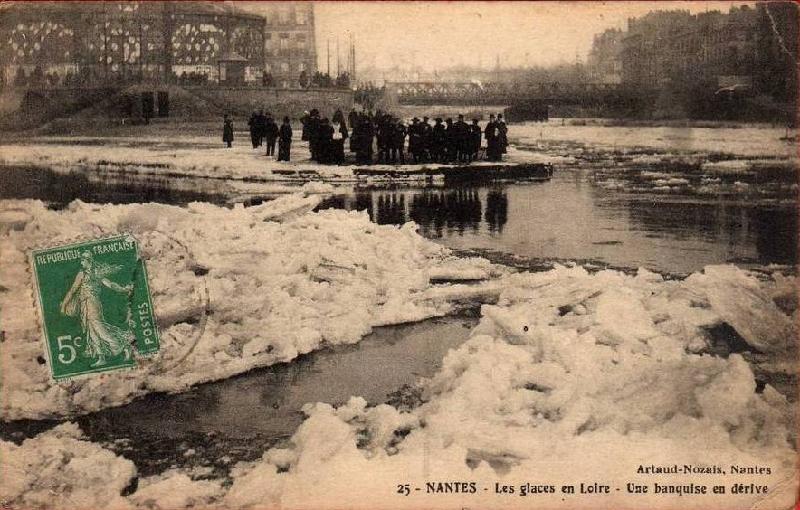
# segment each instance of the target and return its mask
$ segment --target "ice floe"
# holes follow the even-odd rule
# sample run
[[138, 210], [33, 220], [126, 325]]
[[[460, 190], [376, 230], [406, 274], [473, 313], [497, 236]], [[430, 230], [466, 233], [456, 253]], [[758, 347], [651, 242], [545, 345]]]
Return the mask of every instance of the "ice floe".
[[[207, 506], [226, 508], [450, 508], [457, 506], [504, 509], [522, 500], [526, 507], [569, 508], [675, 508], [676, 496], [653, 493], [653, 483], [676, 486], [755, 483], [769, 487], [769, 494], [715, 493], [714, 503], [729, 509], [789, 508], [796, 498], [797, 483], [791, 403], [768, 384], [758, 391], [752, 367], [740, 354], [709, 355], [710, 327], [729, 322], [747, 341], [785, 350], [785, 357], [796, 356], [794, 330], [787, 318], [797, 303], [791, 298], [793, 278], [759, 275], [730, 266], [712, 266], [684, 280], [667, 280], [642, 268], [635, 276], [607, 270], [592, 274], [580, 267], [558, 267], [546, 272], [503, 275], [494, 304], [483, 305], [481, 322], [473, 329], [470, 339], [445, 357], [441, 370], [423, 385], [422, 404], [404, 412], [387, 405], [370, 406], [359, 396], [337, 408], [325, 403], [308, 404], [304, 409], [308, 417], [288, 443], [265, 452], [260, 460], [235, 465], [227, 484], [191, 479], [187, 473], [172, 471], [140, 481], [138, 488], [125, 498], [130, 505], [166, 507]], [[116, 492], [127, 486], [133, 474], [129, 462], [80, 439], [74, 425], [64, 425], [17, 446], [0, 442], [12, 467], [31, 457], [27, 469], [34, 472], [68, 449], [72, 452], [68, 466], [78, 466], [105, 480], [106, 499], [78, 499], [102, 505], [120, 502]], [[37, 478], [21, 473], [7, 496], [19, 506], [37, 504]], [[553, 487], [553, 493], [498, 495], [495, 485]], [[60, 494], [83, 496], [81, 472], [71, 471], [70, 485], [59, 486], [55, 503], [67, 502]], [[709, 495], [685, 493], [679, 499], [681, 508], [707, 508]], [[640, 466], [680, 466], [680, 472], [656, 477], [641, 472]], [[734, 473], [732, 466], [768, 466], [770, 471], [758, 475]], [[420, 488], [408, 497], [395, 494], [398, 483]], [[647, 494], [629, 495], [627, 483], [651, 487]], [[725, 475], [684, 472], [684, 467], [722, 470]], [[467, 489], [432, 494], [442, 482]], [[99, 470], [85, 459], [98, 457], [111, 469]], [[576, 486], [576, 494], [561, 494], [564, 483]], [[609, 494], [588, 493], [607, 484]], [[738, 319], [760, 325], [743, 328]]]
[[[496, 300], [497, 290], [488, 281], [502, 272], [482, 258], [463, 259], [452, 256], [449, 250], [418, 235], [412, 222], [402, 227], [375, 225], [366, 213], [336, 210], [308, 213], [323, 199], [321, 194], [296, 193], [253, 207], [224, 208], [204, 203], [191, 203], [185, 208], [155, 204], [99, 205], [74, 202], [64, 211], [52, 211], [39, 201], [4, 201], [1, 208], [16, 212], [0, 216], [10, 220], [10, 228], [0, 241], [0, 321], [5, 332], [0, 413], [4, 419], [57, 417], [84, 413], [120, 404], [149, 392], [179, 392], [196, 383], [229, 377], [256, 367], [287, 361], [326, 344], [356, 343], [374, 327], [444, 315], [469, 300]], [[138, 368], [56, 383], [50, 377], [34, 303], [33, 284], [26, 254], [35, 246], [65, 244], [77, 238], [108, 236], [122, 232], [132, 233], [139, 241], [141, 254], [147, 266], [163, 347], [156, 357], [140, 360]], [[451, 280], [474, 282], [449, 287]]]

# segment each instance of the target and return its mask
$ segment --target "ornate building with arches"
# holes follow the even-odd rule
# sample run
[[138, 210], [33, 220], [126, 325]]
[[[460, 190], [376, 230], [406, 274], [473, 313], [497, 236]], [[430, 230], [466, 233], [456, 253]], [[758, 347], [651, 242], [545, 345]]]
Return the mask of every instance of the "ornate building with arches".
[[281, 2], [263, 6], [264, 15], [246, 12], [226, 2], [30, 2], [6, 4], [0, 11], [0, 78], [5, 86], [94, 86], [99, 84], [151, 82], [197, 84], [212, 82], [231, 84], [264, 84], [268, 75], [275, 86], [296, 87], [301, 72], [314, 73], [316, 59], [312, 4]]

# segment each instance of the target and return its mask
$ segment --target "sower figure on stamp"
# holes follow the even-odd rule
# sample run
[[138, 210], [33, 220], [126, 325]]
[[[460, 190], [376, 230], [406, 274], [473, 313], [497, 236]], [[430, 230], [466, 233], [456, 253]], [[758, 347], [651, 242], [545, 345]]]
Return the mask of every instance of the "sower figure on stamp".
[[81, 257], [81, 269], [77, 274], [73, 283], [60, 305], [61, 314], [72, 317], [79, 315], [86, 345], [85, 356], [97, 359], [91, 367], [98, 367], [106, 364], [106, 357], [125, 353], [125, 358], [129, 359], [131, 355], [131, 344], [134, 339], [133, 333], [106, 322], [103, 313], [103, 307], [100, 299], [101, 285], [117, 292], [130, 295], [133, 289], [132, 283], [124, 287], [105, 278], [118, 270], [122, 267], [95, 263], [90, 252], [86, 250]]

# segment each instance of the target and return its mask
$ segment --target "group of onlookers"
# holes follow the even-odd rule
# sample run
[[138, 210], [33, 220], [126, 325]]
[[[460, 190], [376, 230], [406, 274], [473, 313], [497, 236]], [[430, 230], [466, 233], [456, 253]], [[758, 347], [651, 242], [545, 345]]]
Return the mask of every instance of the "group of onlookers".
[[345, 142], [350, 136], [344, 116], [341, 110], [337, 110], [331, 118], [321, 117], [318, 109], [314, 108], [310, 112], [306, 111], [300, 121], [302, 125], [301, 139], [308, 142], [312, 161], [324, 164], [343, 164], [345, 160], [345, 151], [344, 146]]
[[[452, 118], [435, 118], [432, 125], [427, 116], [420, 119], [415, 117], [408, 123], [379, 109], [376, 113], [352, 110], [346, 118], [342, 111], [337, 109], [330, 119], [321, 115], [317, 108], [305, 112], [300, 120], [302, 126], [302, 140], [308, 142], [311, 160], [323, 164], [345, 164], [345, 141], [349, 139], [349, 150], [354, 153], [357, 164], [387, 163], [394, 164], [407, 164], [406, 152], [412, 164], [431, 162], [450, 164], [455, 163], [467, 163], [484, 158], [490, 161], [500, 161], [508, 146], [507, 127], [502, 115], [490, 115], [488, 122], [482, 130], [476, 118], [470, 123], [465, 122], [463, 115], [458, 115], [455, 123]], [[283, 123], [279, 128], [269, 113], [253, 112], [248, 122], [253, 148], [266, 144], [266, 155], [274, 155], [276, 139], [279, 143], [278, 161], [289, 161], [292, 132], [288, 116], [283, 118]], [[230, 147], [233, 137], [232, 125], [226, 114], [222, 138]], [[487, 143], [484, 151], [482, 147], [483, 138]], [[373, 159], [377, 147], [377, 159]]]
[[266, 156], [274, 156], [275, 152], [275, 146], [279, 133], [279, 127], [275, 121], [269, 113], [264, 114], [264, 109], [257, 112], [253, 112], [248, 122], [249, 129], [252, 145], [254, 149], [259, 147], [264, 143], [266, 146]]
[[[252, 145], [254, 149], [266, 144], [266, 156], [275, 156], [275, 144], [278, 143], [277, 161], [290, 161], [292, 134], [293, 134], [289, 117], [284, 117], [280, 127], [276, 123], [269, 113], [265, 114], [263, 110], [259, 112], [253, 112], [248, 122]], [[234, 138], [234, 130], [232, 120], [225, 113], [223, 125], [223, 141], [230, 149]]]
[[[413, 118], [409, 124], [389, 113], [351, 110], [346, 119], [341, 110], [337, 110], [330, 119], [320, 116], [318, 109], [313, 109], [300, 119], [303, 126], [302, 139], [308, 141], [312, 160], [328, 164], [343, 164], [345, 156], [344, 143], [349, 138], [349, 149], [355, 154], [356, 164], [388, 163], [406, 164], [406, 153], [413, 164], [430, 162], [447, 163], [469, 163], [481, 158], [482, 138], [488, 140], [484, 156], [491, 161], [500, 161], [507, 148], [507, 126], [500, 114], [491, 116], [485, 128], [481, 129], [477, 119], [473, 119], [471, 124], [465, 123], [463, 115], [458, 115], [457, 120], [436, 118], [431, 125], [429, 117]], [[377, 149], [377, 159], [373, 155]]]

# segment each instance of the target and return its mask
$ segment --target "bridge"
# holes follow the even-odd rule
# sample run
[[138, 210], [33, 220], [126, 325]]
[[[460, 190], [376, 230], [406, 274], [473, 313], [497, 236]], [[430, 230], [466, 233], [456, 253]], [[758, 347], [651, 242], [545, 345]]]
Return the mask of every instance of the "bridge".
[[586, 106], [609, 104], [617, 104], [628, 101], [632, 98], [641, 96], [642, 90], [623, 86], [619, 84], [597, 83], [522, 82], [386, 82], [386, 98], [390, 103], [412, 105], [504, 105], [524, 103], [559, 104], [572, 104]]

